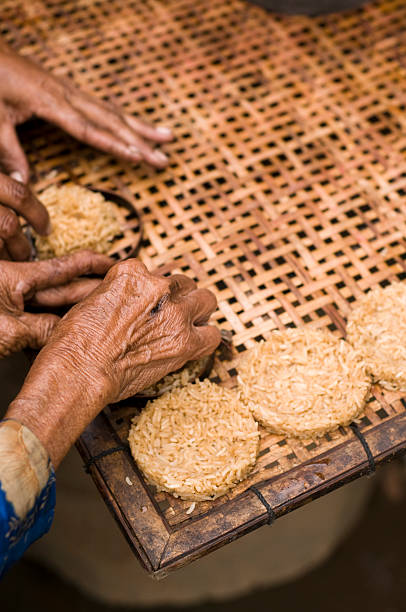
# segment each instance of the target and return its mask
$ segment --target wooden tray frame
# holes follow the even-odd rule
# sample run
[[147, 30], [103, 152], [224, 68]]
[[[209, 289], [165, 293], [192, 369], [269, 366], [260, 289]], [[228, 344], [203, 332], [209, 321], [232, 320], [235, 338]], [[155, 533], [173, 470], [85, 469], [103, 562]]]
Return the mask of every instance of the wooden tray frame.
[[[162, 578], [171, 570], [177, 569], [263, 525], [271, 522], [269, 514], [263, 503], [252, 489], [247, 489], [243, 494], [205, 514], [188, 521], [186, 527], [174, 529], [167, 522], [153, 499], [128, 451], [121, 450], [102, 457], [90, 466], [89, 470], [100, 492], [131, 547], [147, 571], [157, 578]], [[333, 449], [314, 458], [311, 463], [305, 463], [282, 474], [256, 485], [275, 516], [279, 517], [370, 472], [370, 462], [364, 449], [358, 438], [354, 436]], [[364, 437], [371, 451], [376, 465], [389, 461], [406, 452], [406, 414], [400, 414], [367, 431]], [[115, 440], [120, 442], [105, 415], [101, 413], [87, 429], [78, 442], [77, 447], [86, 464], [91, 458], [116, 447], [111, 443]], [[323, 480], [313, 469], [319, 465], [323, 468]], [[126, 478], [133, 483], [129, 487]]]

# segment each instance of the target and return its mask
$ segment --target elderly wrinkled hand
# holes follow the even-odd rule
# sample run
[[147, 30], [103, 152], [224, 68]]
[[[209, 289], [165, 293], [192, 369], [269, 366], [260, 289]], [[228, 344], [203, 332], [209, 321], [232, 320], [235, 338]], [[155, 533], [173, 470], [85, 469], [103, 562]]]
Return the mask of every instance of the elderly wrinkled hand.
[[85, 297], [99, 284], [100, 280], [87, 278], [76, 278], [84, 275], [91, 274], [104, 275], [114, 262], [106, 256], [99, 255], [85, 251], [70, 256], [38, 262], [21, 263], [0, 261], [0, 357], [6, 356], [13, 352], [19, 351], [26, 347], [37, 349], [44, 345], [60, 318], [53, 314], [35, 314], [25, 311], [25, 304], [29, 302], [39, 307], [56, 307], [76, 302]]
[[19, 55], [0, 40], [0, 259], [26, 260], [30, 255], [30, 246], [21, 229], [17, 215], [22, 215], [40, 235], [45, 235], [50, 232], [49, 217], [45, 208], [26, 186], [29, 179], [29, 166], [16, 132], [16, 126], [34, 116], [47, 120], [57, 125], [81, 141], [133, 163], [144, 161], [158, 168], [166, 167], [168, 160], [163, 152], [155, 148], [155, 144], [172, 141], [172, 132], [164, 127], [153, 127], [109, 104], [79, 90], [69, 81], [55, 77], [28, 59]]
[[134, 259], [113, 266], [100, 284], [87, 298], [72, 308], [56, 327], [49, 341], [35, 361], [20, 393], [10, 407], [8, 415], [22, 422], [35, 433], [49, 453], [55, 467], [86, 426], [106, 404], [126, 398], [157, 381], [169, 372], [178, 369], [189, 360], [196, 359], [211, 353], [220, 342], [220, 333], [216, 327], [208, 325], [209, 317], [216, 307], [216, 299], [210, 291], [197, 288], [193, 281], [179, 274], [168, 278], [149, 273], [143, 264]]
[[187, 360], [199, 358], [212, 352], [221, 339], [217, 328], [207, 325], [210, 316], [217, 306], [215, 296], [207, 289], [198, 289], [194, 281], [183, 275], [175, 275], [169, 278], [149, 273], [145, 266], [137, 260], [129, 260], [115, 266], [89, 298], [73, 308], [60, 324], [49, 348], [49, 352], [56, 351], [64, 358], [80, 367], [81, 374], [90, 382], [96, 377], [104, 379], [107, 401], [117, 401], [127, 397], [157, 381], [169, 372], [179, 369]]
[[154, 148], [152, 143], [163, 143], [172, 140], [171, 131], [164, 127], [153, 127], [134, 117], [123, 112], [112, 104], [100, 100], [79, 90], [71, 82], [52, 75], [28, 59], [19, 55], [0, 41], [0, 160], [6, 172], [21, 179], [24, 183], [28, 181], [29, 173], [28, 164], [17, 137], [15, 127], [33, 116], [47, 120], [57, 125], [78, 139], [90, 145], [134, 163], [144, 160], [155, 167], [165, 167], [168, 161], [164, 153]]

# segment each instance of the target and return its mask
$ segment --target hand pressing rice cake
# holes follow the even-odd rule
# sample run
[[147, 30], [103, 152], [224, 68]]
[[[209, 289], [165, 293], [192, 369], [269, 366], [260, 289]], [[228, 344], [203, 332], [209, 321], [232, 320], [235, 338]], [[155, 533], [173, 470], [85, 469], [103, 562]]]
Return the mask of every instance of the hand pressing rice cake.
[[348, 319], [347, 328], [347, 340], [363, 355], [367, 369], [375, 382], [379, 382], [382, 386], [388, 389], [406, 392], [406, 285], [401, 283], [394, 283], [384, 288], [378, 287], [368, 293], [357, 302]]
[[283, 331], [274, 331], [268, 340], [260, 343], [252, 349], [242, 358], [238, 368], [243, 400], [252, 411], [255, 419], [271, 432], [306, 438], [320, 436], [341, 426], [347, 425], [361, 413], [368, 395], [371, 383], [361, 357], [349, 344], [326, 331], [307, 329], [290, 329]]
[[222, 495], [246, 477], [255, 464], [259, 446], [259, 435], [258, 426], [247, 407], [241, 402], [237, 391], [223, 388], [205, 379], [175, 390], [149, 403], [139, 416], [135, 417], [129, 435], [130, 448], [135, 460], [149, 482], [157, 487], [185, 500], [198, 501], [213, 499]]
[[46, 259], [72, 253], [84, 249], [89, 249], [95, 252], [104, 254], [108, 253], [112, 241], [121, 231], [117, 206], [104, 198], [102, 194], [90, 190], [76, 184], [67, 184], [60, 186], [50, 186], [39, 196], [41, 201], [47, 209], [50, 216], [52, 231], [48, 236], [40, 236], [34, 233], [35, 245], [39, 259]]
[[176, 371], [168, 374], [163, 378], [154, 384], [148, 387], [137, 394], [138, 397], [153, 399], [167, 392], [186, 385], [199, 379], [201, 380], [209, 376], [213, 366], [216, 354], [223, 361], [233, 359], [232, 333], [227, 330], [221, 330], [221, 341], [215, 351], [210, 355], [196, 360], [192, 360], [186, 363], [183, 367]]

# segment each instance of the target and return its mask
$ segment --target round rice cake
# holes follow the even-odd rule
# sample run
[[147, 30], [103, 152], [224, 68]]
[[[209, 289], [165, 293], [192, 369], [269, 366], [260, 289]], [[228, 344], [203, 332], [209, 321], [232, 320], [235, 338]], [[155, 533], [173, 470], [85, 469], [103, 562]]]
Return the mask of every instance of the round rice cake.
[[226, 389], [205, 379], [174, 390], [148, 403], [140, 415], [134, 418], [129, 434], [129, 441], [132, 455], [149, 482], [162, 491], [166, 491], [185, 500], [198, 501], [213, 499], [222, 495], [247, 476], [255, 464], [259, 447], [259, 435], [258, 426], [248, 408], [242, 403], [236, 390]]
[[311, 329], [288, 329], [284, 331], [274, 331], [268, 340], [260, 343], [245, 354], [238, 367], [242, 398], [251, 410], [255, 418], [270, 432], [299, 437], [318, 437], [341, 426], [345, 426], [358, 417], [365, 404], [371, 384], [361, 357], [348, 343], [327, 331]]
[[406, 285], [402, 283], [394, 283], [384, 288], [378, 287], [369, 292], [357, 302], [348, 319], [347, 328], [347, 339], [363, 356], [366, 364], [367, 370], [375, 382], [379, 382], [382, 386], [388, 389], [406, 392]]

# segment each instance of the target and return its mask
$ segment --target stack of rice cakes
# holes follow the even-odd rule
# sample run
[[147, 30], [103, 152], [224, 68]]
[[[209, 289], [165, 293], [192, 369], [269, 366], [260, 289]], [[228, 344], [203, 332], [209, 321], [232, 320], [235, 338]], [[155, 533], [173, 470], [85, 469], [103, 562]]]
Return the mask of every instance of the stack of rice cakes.
[[166, 393], [158, 399], [149, 403], [140, 416], [135, 418], [129, 434], [130, 446], [134, 457], [149, 482], [162, 490], [187, 500], [197, 501], [217, 498], [249, 475], [255, 464], [259, 447], [258, 423], [273, 433], [304, 438], [318, 437], [339, 427], [348, 425], [362, 414], [373, 382], [379, 382], [386, 388], [406, 391], [406, 285], [395, 283], [383, 289], [379, 287], [368, 293], [357, 303], [348, 320], [347, 341], [338, 338], [328, 331], [306, 328], [272, 332], [269, 338], [245, 353], [238, 364], [238, 387], [230, 391], [208, 381], [193, 383]]

